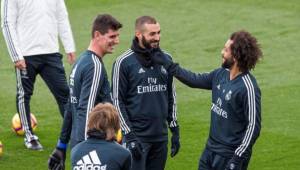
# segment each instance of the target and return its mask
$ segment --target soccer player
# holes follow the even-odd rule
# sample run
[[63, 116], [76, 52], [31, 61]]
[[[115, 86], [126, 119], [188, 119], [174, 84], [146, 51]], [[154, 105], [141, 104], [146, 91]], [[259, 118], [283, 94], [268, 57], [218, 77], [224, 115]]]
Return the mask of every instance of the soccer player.
[[243, 31], [239, 31], [233, 33], [225, 44], [222, 53], [222, 67], [208, 73], [199, 74], [193, 73], [182, 68], [163, 55], [158, 54], [153, 57], [153, 61], [164, 65], [168, 70], [169, 74], [173, 75], [179, 80], [185, 84], [193, 88], [198, 88], [212, 90], [211, 122], [210, 131], [207, 143], [199, 162], [199, 170], [208, 170], [212, 169], [217, 170], [246, 170], [250, 160], [253, 146], [260, 133], [261, 125], [261, 93], [255, 78], [249, 71], [255, 67], [257, 62], [262, 56], [262, 52], [257, 42], [256, 38], [252, 36], [249, 32]]
[[108, 103], [103, 104], [97, 104], [89, 114], [87, 129], [87, 133], [88, 137], [86, 141], [81, 142], [72, 149], [71, 154], [72, 170], [87, 169], [99, 169], [120, 170], [130, 170], [131, 164], [131, 153], [116, 142], [116, 133], [120, 127], [119, 116], [116, 110], [112, 104]]
[[132, 170], [163, 170], [167, 159], [168, 126], [172, 132], [171, 149], [171, 157], [175, 156], [179, 150], [180, 146], [179, 137], [179, 128], [177, 120], [175, 88], [173, 82], [173, 78], [169, 75], [164, 67], [153, 63], [151, 59], [153, 54], [158, 51], [166, 57], [171, 58], [170, 55], [159, 50], [160, 34], [160, 24], [152, 16], [142, 16], [136, 19], [135, 28], [135, 36], [133, 40], [131, 48], [118, 57], [113, 65], [112, 76], [112, 90], [114, 103], [120, 115], [122, 133], [125, 135], [124, 139], [126, 147], [130, 150], [133, 157]]
[[69, 84], [70, 88], [70, 96], [68, 105], [68, 109], [65, 114], [64, 120], [59, 140], [56, 148], [50, 156], [48, 163], [49, 169], [56, 169], [57, 166], [64, 169], [64, 164], [66, 153], [67, 145], [71, 136], [70, 144], [72, 149], [78, 143], [87, 139], [87, 124], [88, 114], [95, 105], [101, 102], [111, 102], [110, 87], [105, 67], [102, 60], [105, 55], [113, 52], [114, 48], [119, 42], [119, 30], [122, 26], [121, 23], [109, 14], [103, 14], [96, 17], [93, 23], [91, 35], [92, 37], [90, 44], [87, 50], [81, 54], [79, 58], [74, 65], [71, 72]]
[[75, 47], [71, 29], [65, 4], [63, 0], [22, 1], [16, 0], [1, 0], [1, 25], [3, 33], [11, 59], [15, 66], [17, 85], [17, 93], [16, 102], [17, 110], [19, 114], [22, 126], [25, 133], [24, 143], [27, 148], [33, 150], [42, 150], [42, 146], [39, 141], [38, 137], [32, 132], [30, 117], [30, 99], [33, 93], [34, 85], [38, 73], [45, 82], [55, 98], [62, 116], [64, 115], [64, 107], [68, 100], [69, 92], [62, 60], [62, 56], [59, 51], [58, 35], [60, 38], [67, 54], [68, 61], [71, 65], [75, 60]]

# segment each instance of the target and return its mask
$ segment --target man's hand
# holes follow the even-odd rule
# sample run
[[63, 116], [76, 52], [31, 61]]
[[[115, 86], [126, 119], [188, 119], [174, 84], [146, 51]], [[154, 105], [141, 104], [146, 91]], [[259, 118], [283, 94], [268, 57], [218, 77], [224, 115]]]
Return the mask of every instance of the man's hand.
[[179, 131], [179, 127], [177, 126], [178, 127], [174, 127], [170, 128], [171, 132], [172, 132], [171, 143], [171, 157], [173, 157], [179, 152], [180, 146], [180, 142], [179, 138], [180, 140]]
[[138, 139], [133, 132], [131, 132], [126, 135], [125, 134], [126, 145], [128, 149], [129, 149], [134, 159], [138, 160], [141, 159], [142, 154], [143, 150], [142, 145]]
[[173, 62], [170, 58], [166, 57], [168, 56], [164, 54], [160, 49], [161, 48], [156, 48], [158, 49], [153, 49], [153, 53], [151, 57], [152, 61], [157, 64], [162, 65], [168, 70], [174, 63]]
[[241, 170], [242, 162], [243, 164], [243, 159], [240, 157], [236, 155], [234, 155], [228, 162], [226, 166], [225, 170]]
[[67, 53], [67, 59], [69, 64], [71, 65], [75, 62], [76, 58], [76, 56], [74, 52], [70, 52], [72, 53]]
[[20, 70], [22, 70], [26, 69], [26, 63], [24, 59], [20, 60], [19, 60], [15, 62], [15, 67]]
[[65, 168], [66, 151], [66, 150], [58, 148], [56, 148], [52, 153], [49, 158], [48, 161], [48, 169], [51, 170], [64, 170]]

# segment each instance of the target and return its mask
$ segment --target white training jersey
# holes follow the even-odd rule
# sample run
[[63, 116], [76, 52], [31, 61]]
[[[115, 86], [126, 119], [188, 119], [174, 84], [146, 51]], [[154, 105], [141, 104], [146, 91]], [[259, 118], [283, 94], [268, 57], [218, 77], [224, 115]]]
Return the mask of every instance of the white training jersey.
[[63, 44], [66, 53], [75, 52], [75, 47], [67, 12], [64, 0], [1, 0], [1, 25], [3, 33], [8, 49], [8, 50], [13, 62], [23, 59], [25, 56], [54, 53], [59, 52], [58, 36], [59, 36]]

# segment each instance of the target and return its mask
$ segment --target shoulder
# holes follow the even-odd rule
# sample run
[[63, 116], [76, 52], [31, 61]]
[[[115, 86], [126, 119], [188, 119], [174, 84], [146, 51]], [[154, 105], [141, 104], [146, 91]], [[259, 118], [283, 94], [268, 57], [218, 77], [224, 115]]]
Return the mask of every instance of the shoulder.
[[257, 83], [256, 79], [252, 74], [248, 72], [249, 73], [245, 73], [242, 77], [244, 89], [245, 92], [249, 92], [254, 91], [256, 94], [256, 92], [260, 93], [260, 89]]
[[210, 75], [218, 79], [222, 79], [229, 75], [229, 70], [227, 69], [225, 69], [221, 67], [216, 69], [215, 69], [207, 73]]
[[125, 63], [131, 60], [133, 58], [131, 57], [135, 55], [134, 51], [133, 51], [130, 49], [127, 50], [119, 56], [117, 58], [115, 61], [115, 64], [120, 64]]
[[85, 141], [82, 142], [74, 146], [71, 151], [71, 156], [73, 156], [80, 152], [81, 152], [82, 148], [83, 150], [87, 142]]
[[226, 69], [222, 67], [218, 68], [212, 71], [217, 73], [220, 74], [229, 74], [230, 70], [229, 72], [229, 69]]
[[138, 61], [136, 55], [137, 55], [133, 50], [129, 49], [128, 49], [115, 60], [113, 67], [114, 71], [121, 72], [126, 72], [130, 70], [138, 64]]
[[100, 69], [98, 70], [102, 69], [103, 63], [102, 65], [101, 59], [98, 58], [98, 56], [91, 52], [87, 51], [83, 53], [82, 53], [79, 58], [77, 63], [78, 67], [83, 67], [84, 70], [89, 70]]
[[172, 55], [168, 52], [164, 50], [161, 51], [164, 53], [165, 57], [166, 56], [170, 59], [172, 60]]

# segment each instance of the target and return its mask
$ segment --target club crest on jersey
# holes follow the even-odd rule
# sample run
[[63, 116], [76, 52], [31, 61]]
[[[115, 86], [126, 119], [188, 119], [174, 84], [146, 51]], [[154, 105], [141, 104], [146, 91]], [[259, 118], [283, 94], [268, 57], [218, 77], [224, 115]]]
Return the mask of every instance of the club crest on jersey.
[[228, 101], [232, 98], [231, 97], [232, 91], [230, 90], [225, 96], [225, 100]]
[[138, 72], [139, 74], [144, 73], [145, 73], [145, 70], [142, 68], [140, 68]]
[[217, 87], [218, 90], [220, 90], [220, 84], [218, 84]]
[[167, 73], [166, 69], [162, 66], [161, 67], [161, 72], [166, 75]]

